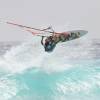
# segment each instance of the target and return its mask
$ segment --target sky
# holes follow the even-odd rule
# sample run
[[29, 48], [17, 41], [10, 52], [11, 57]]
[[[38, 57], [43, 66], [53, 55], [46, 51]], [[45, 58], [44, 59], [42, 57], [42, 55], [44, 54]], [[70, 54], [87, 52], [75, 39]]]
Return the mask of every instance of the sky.
[[[100, 38], [100, 0], [0, 0], [0, 19], [1, 21], [4, 20], [13, 22], [21, 24], [38, 28], [45, 28], [52, 25], [56, 31], [67, 31], [75, 29], [83, 29], [88, 31], [88, 37], [91, 38]], [[32, 38], [32, 35], [29, 33], [17, 27], [11, 26], [0, 22], [0, 41], [22, 41], [27, 40]]]

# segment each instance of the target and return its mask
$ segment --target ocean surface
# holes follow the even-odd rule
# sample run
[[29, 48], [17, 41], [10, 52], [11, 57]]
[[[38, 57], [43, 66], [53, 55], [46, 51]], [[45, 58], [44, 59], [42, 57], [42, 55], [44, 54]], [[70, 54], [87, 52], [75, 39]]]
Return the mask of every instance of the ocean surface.
[[28, 41], [26, 42], [0, 42], [0, 100], [100, 100], [100, 39], [91, 39], [81, 38], [79, 39], [64, 43], [59, 43], [55, 49], [52, 53], [45, 53], [44, 49], [40, 43], [40, 39]]

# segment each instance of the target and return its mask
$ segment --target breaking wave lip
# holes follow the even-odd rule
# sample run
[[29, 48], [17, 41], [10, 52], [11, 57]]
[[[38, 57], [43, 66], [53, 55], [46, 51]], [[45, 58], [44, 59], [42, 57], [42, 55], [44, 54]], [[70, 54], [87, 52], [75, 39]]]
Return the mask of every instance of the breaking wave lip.
[[[40, 38], [34, 38], [33, 40], [22, 44], [16, 47], [12, 47], [12, 49], [11, 50], [6, 52], [6, 53], [1, 59], [0, 63], [0, 67], [6, 70], [8, 70], [14, 73], [19, 72], [21, 72], [30, 68], [35, 68], [43, 70], [47, 72], [57, 72], [66, 70], [72, 68], [73, 66], [71, 61], [73, 60], [73, 61], [77, 59], [77, 60], [82, 59], [87, 59], [85, 58], [93, 59], [94, 55], [92, 54], [90, 49], [95, 49], [92, 46], [92, 45], [91, 41], [88, 40], [89, 41], [88, 44], [83, 42], [86, 41], [84, 42], [88, 41], [86, 39], [85, 41], [83, 37], [83, 41], [82, 43], [82, 39], [77, 40], [67, 43], [58, 44], [58, 45], [52, 53], [48, 53], [44, 51], [44, 49], [40, 43]], [[84, 48], [84, 52], [83, 50]]]

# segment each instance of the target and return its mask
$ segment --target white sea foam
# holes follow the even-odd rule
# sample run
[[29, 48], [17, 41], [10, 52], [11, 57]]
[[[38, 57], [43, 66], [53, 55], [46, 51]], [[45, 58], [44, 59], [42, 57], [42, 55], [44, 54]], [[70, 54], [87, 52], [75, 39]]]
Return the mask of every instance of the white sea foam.
[[[30, 68], [36, 68], [47, 71], [47, 72], [51, 72], [60, 71], [66, 70], [73, 67], [70, 60], [77, 59], [77, 60], [83, 57], [84, 58], [88, 57], [92, 58], [94, 56], [88, 53], [91, 51], [87, 50], [90, 48], [91, 44], [84, 44], [84, 42], [81, 43], [81, 47], [77, 44], [81, 41], [80, 40], [75, 42], [75, 41], [67, 43], [58, 44], [54, 51], [52, 53], [48, 53], [44, 51], [44, 49], [40, 43], [40, 37], [36, 38], [36, 37], [32, 40], [30, 41], [22, 44], [16, 47], [12, 47], [12, 49], [6, 53], [0, 61], [0, 67], [4, 69], [8, 70], [12, 72], [20, 72], [26, 70]], [[82, 52], [83, 50], [84, 48], [84, 52]], [[75, 51], [77, 50], [78, 52]]]
[[51, 71], [61, 71], [67, 69], [69, 67], [71, 67], [71, 65], [67, 64], [64, 63], [63, 60], [61, 62], [62, 57], [58, 57], [58, 56], [54, 54], [57, 52], [50, 53], [50, 54], [45, 52], [43, 47], [41, 46], [40, 41], [35, 40], [33, 41], [29, 41], [31, 42], [24, 43], [16, 47], [11, 47], [13, 48], [9, 51], [7, 51], [7, 53], [1, 58], [0, 65], [1, 68], [8, 70], [12, 72], [19, 72], [25, 70], [29, 68], [38, 68], [42, 70]]

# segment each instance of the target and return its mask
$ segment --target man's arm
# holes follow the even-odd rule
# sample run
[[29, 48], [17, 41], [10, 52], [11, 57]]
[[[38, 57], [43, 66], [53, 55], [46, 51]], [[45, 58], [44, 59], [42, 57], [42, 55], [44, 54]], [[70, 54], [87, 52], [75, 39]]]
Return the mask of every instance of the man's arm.
[[43, 45], [44, 45], [43, 41], [44, 37], [45, 36], [42, 36], [41, 43]]

